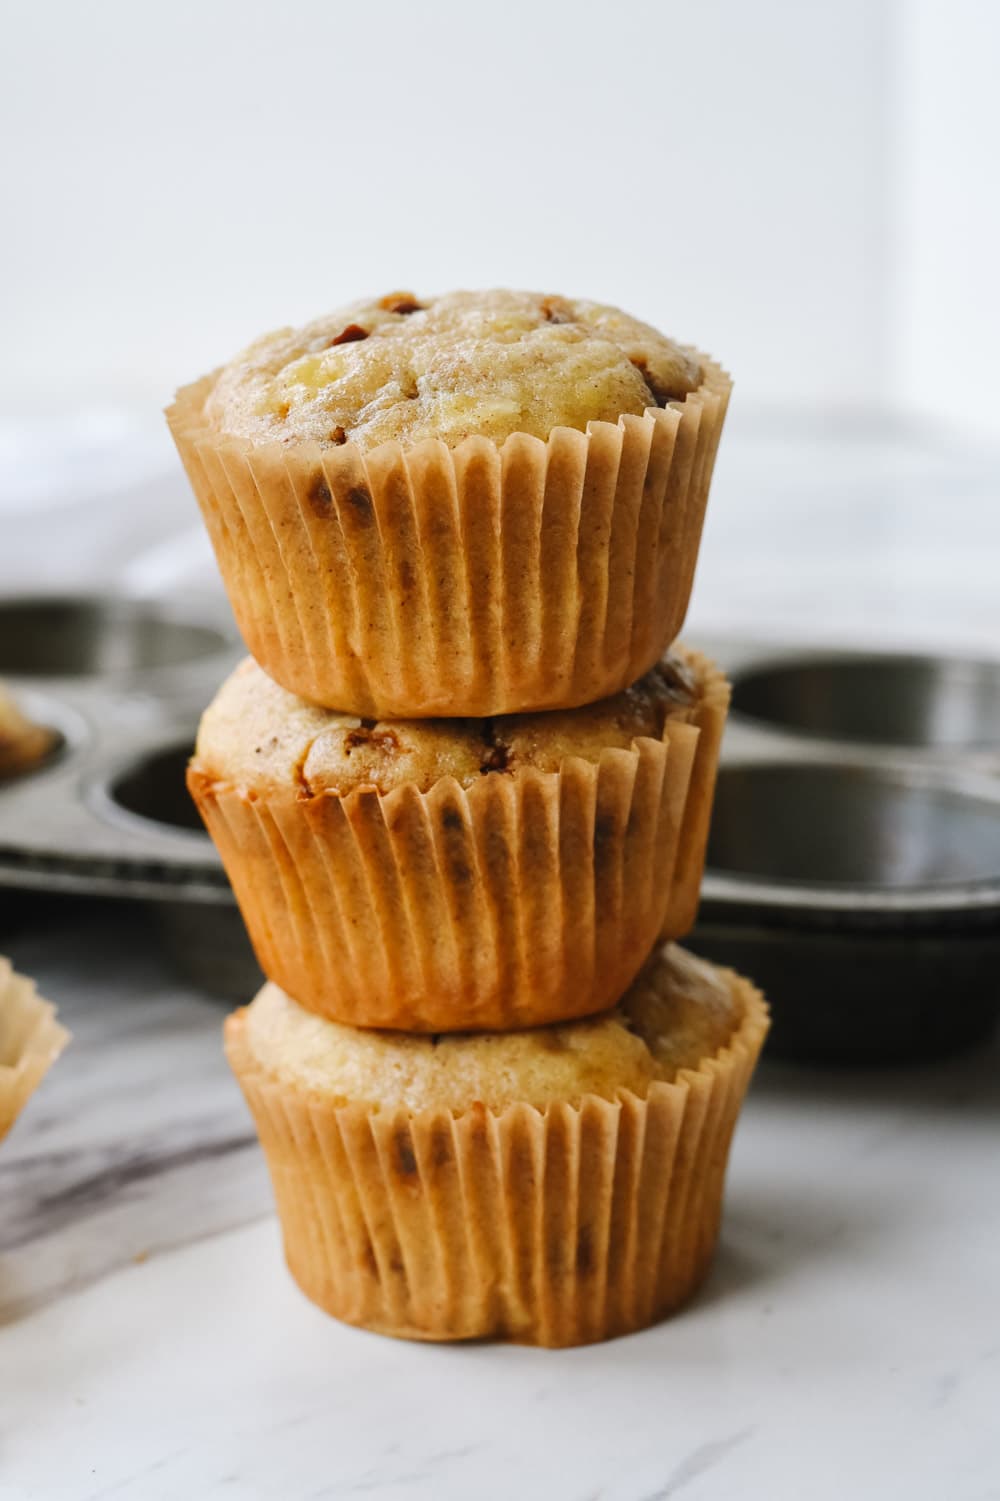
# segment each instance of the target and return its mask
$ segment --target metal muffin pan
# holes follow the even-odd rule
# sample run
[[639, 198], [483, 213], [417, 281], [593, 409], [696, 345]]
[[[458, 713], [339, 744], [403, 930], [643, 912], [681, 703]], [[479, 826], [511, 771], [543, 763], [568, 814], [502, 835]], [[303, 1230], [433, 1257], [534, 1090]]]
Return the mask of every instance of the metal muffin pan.
[[953, 753], [1000, 768], [1000, 662], [897, 654], [812, 653], [805, 657], [765, 659], [745, 666], [734, 688], [733, 708], [739, 716], [762, 725], [822, 739], [947, 755]]
[[[772, 1054], [856, 1062], [936, 1055], [983, 1037], [1000, 1008], [1000, 663], [851, 652], [785, 652], [719, 639], [699, 643], [725, 666], [734, 682], [734, 701], [723, 752], [699, 924], [690, 941], [695, 950], [751, 973], [769, 994], [773, 1008]], [[43, 599], [0, 601], [0, 672], [28, 713], [58, 730], [62, 744], [43, 766], [0, 785], [0, 886], [151, 898], [172, 951], [191, 977], [222, 996], [246, 998], [260, 978], [220, 863], [187, 797], [182, 777], [200, 711], [243, 650], [225, 614], [189, 619], [178, 607], [115, 600]]]
[[[180, 771], [184, 753], [164, 764], [165, 750], [190, 746], [200, 711], [243, 650], [222, 606], [191, 619], [181, 606], [83, 595], [0, 599], [0, 677], [27, 715], [58, 732], [58, 746], [39, 766], [0, 783], [0, 887], [228, 903], [233, 899], [215, 852], [187, 804]], [[146, 767], [165, 768], [152, 796], [141, 776]]]
[[130, 598], [78, 596], [32, 596], [0, 600], [0, 677], [120, 681], [161, 675], [163, 671], [185, 666], [216, 653], [225, 639], [232, 640], [232, 630], [223, 630], [218, 623], [188, 620], [164, 606], [153, 606]]
[[1000, 1015], [1000, 663], [862, 652], [787, 652], [717, 644], [733, 682], [733, 702], [720, 769], [699, 922], [691, 943], [701, 954], [753, 974], [772, 1002], [771, 1054], [825, 1062], [874, 1063], [939, 1056], [985, 1037]]

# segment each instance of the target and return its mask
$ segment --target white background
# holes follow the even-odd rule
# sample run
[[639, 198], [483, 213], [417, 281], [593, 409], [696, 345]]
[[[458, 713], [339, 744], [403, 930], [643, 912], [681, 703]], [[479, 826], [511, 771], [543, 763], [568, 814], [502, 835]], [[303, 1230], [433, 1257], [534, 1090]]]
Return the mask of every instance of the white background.
[[6, 2], [0, 70], [2, 185], [0, 406], [8, 413], [127, 401], [154, 410], [172, 391], [270, 326], [299, 320], [361, 293], [503, 283], [573, 292], [613, 301], [718, 354], [735, 370], [743, 412], [768, 407], [840, 415], [903, 413], [988, 436], [996, 429], [998, 316], [995, 277], [1000, 255], [996, 161], [1000, 126], [994, 72], [1000, 41], [1000, 9], [988, 0], [786, 0], [601, 3], [540, 0], [329, 3], [313, 0], [174, 0], [171, 4]]

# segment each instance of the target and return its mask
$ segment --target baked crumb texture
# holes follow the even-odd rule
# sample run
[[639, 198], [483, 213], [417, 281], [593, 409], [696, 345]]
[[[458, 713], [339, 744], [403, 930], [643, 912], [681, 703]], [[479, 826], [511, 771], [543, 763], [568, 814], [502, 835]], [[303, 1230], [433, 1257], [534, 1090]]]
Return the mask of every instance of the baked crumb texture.
[[638, 685], [611, 700], [568, 713], [491, 722], [364, 722], [307, 705], [277, 687], [252, 663], [238, 668], [204, 716], [187, 783], [222, 857], [264, 972], [308, 1009], [346, 1024], [418, 1031], [510, 1029], [586, 1015], [614, 1005], [664, 930], [673, 933], [697, 900], [715, 770], [702, 757], [716, 757], [729, 694], [725, 678], [708, 659], [680, 648]]
[[262, 337], [223, 368], [206, 403], [206, 418], [222, 433], [255, 442], [307, 442], [336, 447], [351, 442], [367, 450], [391, 439], [408, 444], [432, 437], [453, 446], [474, 434], [500, 442], [516, 431], [544, 439], [559, 425], [584, 431], [590, 421], [610, 421], [684, 398], [702, 382], [699, 357], [615, 307], [536, 293], [496, 290], [418, 299], [413, 293], [391, 293], [375, 301], [357, 302], [296, 329], [286, 328]]
[[571, 711], [478, 719], [368, 720], [312, 705], [279, 687], [251, 657], [244, 660], [225, 681], [201, 718], [194, 765], [206, 776], [257, 794], [290, 793], [306, 798], [326, 793], [343, 797], [362, 788], [384, 794], [408, 784], [425, 793], [447, 776], [468, 789], [489, 773], [534, 770], [554, 773], [569, 756], [597, 763], [607, 749], [628, 749], [641, 737], [661, 738], [667, 719], [688, 717], [704, 691], [693, 659], [681, 650], [669, 653], [648, 674], [620, 694]]
[[408, 293], [353, 307], [306, 330], [269, 336], [230, 366], [181, 391], [167, 416], [207, 524], [238, 624], [252, 654], [278, 683], [307, 700], [371, 719], [498, 714], [571, 707], [616, 693], [648, 671], [680, 632], [691, 588], [709, 484], [731, 384], [720, 367], [611, 308], [513, 293], [461, 293], [410, 310]]
[[740, 1021], [734, 990], [717, 969], [674, 945], [665, 945], [652, 956], [615, 1008], [591, 1019], [505, 1032], [447, 1033], [428, 1036], [356, 1028], [333, 1023], [302, 1008], [274, 983], [266, 984], [247, 1011], [246, 1037], [257, 1068], [337, 1106], [358, 1105], [372, 1111], [401, 1109], [413, 1113], [442, 1108], [458, 1114], [477, 1105], [496, 1112], [521, 1102], [541, 1110], [558, 1101], [576, 1105], [588, 1094], [614, 1101], [623, 1090], [645, 1098], [653, 1081], [671, 1082], [682, 1068], [694, 1068], [723, 1049]]
[[669, 949], [657, 954], [614, 1014], [596, 1021], [495, 1039], [350, 1037], [300, 1012], [290, 1024], [288, 1008], [271, 990], [226, 1023], [226, 1050], [255, 1118], [274, 1184], [289, 1267], [307, 1296], [341, 1320], [415, 1340], [496, 1337], [549, 1346], [578, 1345], [638, 1329], [664, 1316], [690, 1296], [708, 1270], [717, 1235], [730, 1137], [767, 1028], [767, 1007], [750, 983]]

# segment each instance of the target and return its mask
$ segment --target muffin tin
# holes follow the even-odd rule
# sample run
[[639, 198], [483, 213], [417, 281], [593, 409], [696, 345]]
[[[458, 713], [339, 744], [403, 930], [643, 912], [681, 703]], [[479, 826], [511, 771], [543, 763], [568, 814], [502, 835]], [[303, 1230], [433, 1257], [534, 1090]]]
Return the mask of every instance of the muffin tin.
[[718, 642], [716, 648], [733, 681], [733, 699], [717, 791], [699, 921], [691, 945], [706, 956], [749, 972], [768, 994], [774, 1011], [770, 1053], [825, 1062], [874, 1063], [935, 1056], [975, 1042], [992, 1028], [1000, 1011], [1000, 663], [925, 656], [839, 652], [783, 652]]
[[[752, 974], [773, 1002], [772, 1054], [854, 1062], [936, 1055], [984, 1036], [1000, 1007], [1000, 663], [859, 653], [780, 652], [722, 639], [698, 643], [723, 664], [734, 681], [733, 707], [725, 741], [695, 950]], [[259, 979], [224, 873], [184, 788], [183, 772], [200, 712], [243, 649], [222, 607], [193, 614], [182, 607], [82, 596], [0, 601], [0, 671], [27, 714], [57, 730], [60, 744], [41, 766], [0, 784], [0, 886], [152, 899], [171, 950], [193, 979], [222, 995], [246, 999]]]
[[233, 626], [223, 613], [204, 612], [195, 620], [181, 608], [113, 598], [45, 596], [0, 600], [0, 676], [28, 716], [55, 729], [59, 738], [53, 752], [38, 766], [0, 783], [0, 884], [19, 888], [229, 903], [230, 897], [219, 864], [186, 797], [181, 770], [201, 708], [242, 651]]

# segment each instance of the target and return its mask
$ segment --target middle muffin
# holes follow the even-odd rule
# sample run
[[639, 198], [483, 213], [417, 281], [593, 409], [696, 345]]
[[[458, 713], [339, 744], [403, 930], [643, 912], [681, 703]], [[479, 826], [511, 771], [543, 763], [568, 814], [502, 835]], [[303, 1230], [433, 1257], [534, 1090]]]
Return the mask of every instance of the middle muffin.
[[228, 872], [262, 969], [303, 1007], [348, 1025], [418, 1031], [505, 1030], [568, 1020], [609, 1008], [628, 986], [663, 931], [678, 937], [693, 919], [729, 686], [716, 666], [698, 654], [677, 648], [631, 689], [585, 708], [482, 720], [368, 721], [313, 706], [281, 689], [250, 659], [227, 680], [203, 718], [187, 783]]

